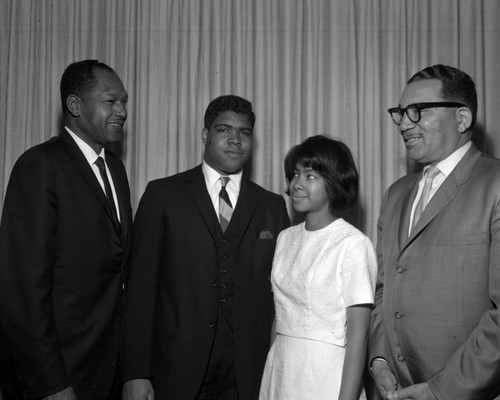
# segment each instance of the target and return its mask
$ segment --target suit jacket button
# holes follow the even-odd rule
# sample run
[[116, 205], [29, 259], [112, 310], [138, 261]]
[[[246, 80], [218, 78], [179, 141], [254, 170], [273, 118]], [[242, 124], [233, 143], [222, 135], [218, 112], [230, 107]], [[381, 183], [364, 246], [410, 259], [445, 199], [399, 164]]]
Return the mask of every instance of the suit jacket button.
[[224, 298], [220, 298], [219, 300], [221, 303], [225, 303], [226, 301], [226, 299]]
[[218, 287], [219, 286], [219, 282], [215, 281], [212, 283], [213, 288], [214, 287]]
[[402, 266], [398, 266], [396, 270], [397, 270], [398, 273], [402, 273], [404, 272], [404, 268]]
[[211, 322], [209, 325], [209, 327], [210, 329], [214, 329], [216, 325], [215, 322]]
[[395, 313], [395, 318], [397, 319], [401, 319], [401, 314], [398, 312]]
[[222, 269], [219, 271], [223, 274], [224, 274], [228, 271], [226, 269]]
[[224, 244], [227, 244], [227, 239], [224, 238], [220, 241]]
[[403, 362], [405, 359], [406, 358], [402, 355], [399, 355], [398, 357], [398, 361]]

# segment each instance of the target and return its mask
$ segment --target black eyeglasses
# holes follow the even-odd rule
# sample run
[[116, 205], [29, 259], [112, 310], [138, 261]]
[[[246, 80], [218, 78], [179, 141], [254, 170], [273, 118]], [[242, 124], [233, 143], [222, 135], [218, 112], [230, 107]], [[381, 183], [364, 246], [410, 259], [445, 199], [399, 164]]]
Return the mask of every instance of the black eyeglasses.
[[411, 122], [418, 123], [421, 118], [421, 110], [429, 108], [434, 108], [443, 107], [447, 108], [460, 107], [467, 107], [464, 104], [456, 102], [425, 102], [421, 103], [410, 104], [405, 108], [396, 107], [390, 108], [389, 107], [388, 111], [394, 123], [399, 126], [404, 116], [405, 112]]

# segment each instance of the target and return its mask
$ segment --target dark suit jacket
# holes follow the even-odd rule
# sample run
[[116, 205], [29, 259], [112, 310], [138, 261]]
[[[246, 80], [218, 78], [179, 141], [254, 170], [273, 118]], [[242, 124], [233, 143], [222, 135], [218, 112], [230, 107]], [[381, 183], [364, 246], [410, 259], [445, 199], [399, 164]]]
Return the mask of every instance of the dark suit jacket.
[[438, 399], [461, 400], [475, 399], [488, 400], [500, 395], [500, 313], [498, 307], [500, 303], [500, 161], [485, 156], [473, 145], [431, 199], [409, 238], [408, 233], [410, 211], [420, 178], [420, 174], [412, 174], [401, 179], [389, 188], [384, 200], [378, 228], [378, 249], [379, 277], [373, 314], [370, 343], [370, 357], [381, 356], [386, 358], [403, 386], [429, 381], [430, 387]]
[[[124, 372], [124, 380], [154, 376], [153, 384], [158, 399], [194, 399], [201, 384], [209, 358], [219, 303], [217, 282], [219, 278], [220, 242], [222, 232], [207, 190], [202, 170], [199, 166], [191, 170], [168, 178], [150, 182], [141, 200], [134, 223], [135, 232], [127, 299], [127, 321]], [[236, 371], [240, 400], [257, 399], [262, 372], [270, 342], [270, 330], [274, 311], [269, 278], [276, 240], [280, 231], [289, 226], [284, 199], [243, 178], [237, 204], [228, 230], [236, 223], [239, 248], [236, 264], [233, 315]]]
[[61, 390], [70, 385], [74, 388], [78, 399], [104, 399], [110, 390], [117, 365], [120, 332], [124, 262], [127, 254], [131, 221], [130, 194], [126, 175], [122, 162], [110, 152], [106, 152], [106, 160], [112, 176], [119, 200], [122, 229], [121, 238], [115, 229], [103, 190], [83, 154], [69, 134], [65, 130], [60, 136], [30, 149], [22, 155], [14, 166], [7, 190], [0, 229], [0, 314], [6, 339], [14, 364], [13, 371], [16, 384], [26, 398], [38, 398]]

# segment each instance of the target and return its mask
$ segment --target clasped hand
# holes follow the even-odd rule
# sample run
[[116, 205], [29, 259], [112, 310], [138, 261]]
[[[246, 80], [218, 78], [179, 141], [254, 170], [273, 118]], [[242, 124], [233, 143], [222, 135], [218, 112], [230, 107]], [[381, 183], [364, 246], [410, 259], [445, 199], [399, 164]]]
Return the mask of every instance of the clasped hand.
[[409, 386], [405, 388], [401, 388], [399, 383], [395, 375], [387, 364], [381, 361], [375, 360], [372, 364], [372, 373], [377, 389], [382, 397], [383, 399], [392, 400], [437, 400], [427, 384], [429, 383], [422, 383]]

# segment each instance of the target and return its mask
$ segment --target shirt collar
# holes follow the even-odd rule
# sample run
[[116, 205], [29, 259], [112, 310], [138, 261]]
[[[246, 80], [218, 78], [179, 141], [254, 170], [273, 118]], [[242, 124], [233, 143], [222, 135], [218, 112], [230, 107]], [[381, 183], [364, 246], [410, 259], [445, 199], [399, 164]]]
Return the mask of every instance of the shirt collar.
[[105, 161], [105, 151], [102, 147], [100, 154], [96, 154], [96, 152], [85, 142], [77, 135], [73, 132], [66, 126], [64, 127], [76, 143], [84, 155], [87, 161], [91, 166], [94, 164], [98, 157], [102, 157]]
[[241, 186], [242, 174], [242, 170], [234, 174], [226, 175], [220, 173], [215, 170], [211, 167], [204, 161], [202, 163], [202, 169], [205, 179], [208, 188], [214, 187], [219, 180], [221, 176], [229, 176], [231, 180], [229, 181], [234, 184], [238, 191]]
[[472, 142], [469, 140], [468, 142], [455, 151], [445, 159], [439, 162], [436, 166], [445, 177], [449, 175], [458, 164], [470, 148], [472, 146]]

